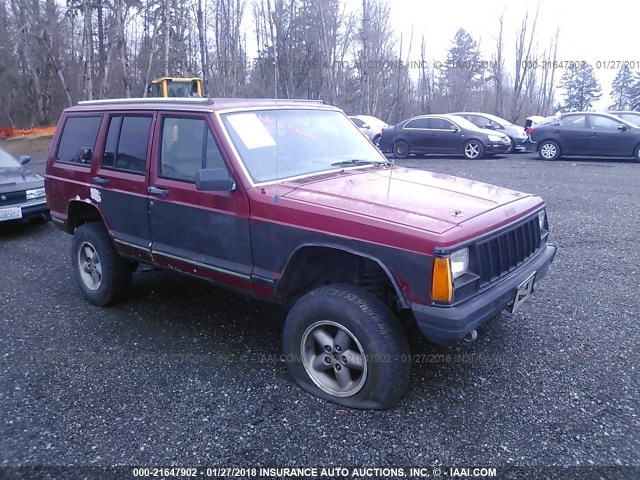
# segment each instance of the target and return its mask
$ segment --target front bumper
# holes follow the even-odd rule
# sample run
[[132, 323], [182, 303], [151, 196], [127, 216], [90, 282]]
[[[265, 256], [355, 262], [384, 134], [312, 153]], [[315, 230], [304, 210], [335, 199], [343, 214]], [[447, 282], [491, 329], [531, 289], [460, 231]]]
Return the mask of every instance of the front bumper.
[[487, 153], [503, 153], [507, 152], [510, 148], [510, 143], [486, 143], [484, 146], [486, 154]]
[[14, 220], [7, 220], [10, 222], [17, 221], [26, 220], [40, 216], [48, 212], [49, 210], [47, 206], [46, 201], [44, 197], [18, 204], [6, 205], [6, 207], [16, 208], [17, 207], [21, 207], [22, 217]]
[[513, 138], [514, 142], [514, 145], [515, 151], [520, 152], [526, 152], [528, 149], [527, 143], [528, 139], [528, 137], [515, 137]]
[[536, 285], [546, 275], [556, 253], [556, 247], [552, 244], [548, 244], [518, 270], [505, 278], [484, 292], [464, 303], [454, 307], [441, 307], [412, 304], [412, 311], [419, 327], [424, 336], [433, 343], [444, 343], [458, 340], [504, 310], [513, 300], [518, 286], [523, 282], [535, 271], [536, 275]]

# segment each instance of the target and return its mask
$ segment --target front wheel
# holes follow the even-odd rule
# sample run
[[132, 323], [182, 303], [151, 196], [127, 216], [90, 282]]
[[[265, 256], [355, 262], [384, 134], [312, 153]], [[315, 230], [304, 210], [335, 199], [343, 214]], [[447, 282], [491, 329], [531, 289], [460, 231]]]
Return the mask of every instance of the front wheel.
[[74, 232], [72, 246], [72, 262], [78, 283], [84, 294], [91, 303], [101, 306], [105, 306], [118, 301], [123, 298], [131, 282], [132, 274], [131, 263], [121, 257], [116, 250], [105, 226], [100, 222], [91, 222], [79, 226]]
[[634, 161], [640, 163], [640, 145], [638, 145], [635, 150], [634, 153]]
[[464, 146], [463, 151], [465, 158], [470, 159], [475, 159], [482, 158], [484, 154], [484, 149], [482, 143], [477, 140], [471, 140], [466, 142]]
[[504, 153], [509, 154], [515, 153], [516, 149], [515, 142], [513, 138], [509, 137], [511, 143], [509, 149]]
[[376, 135], [372, 140], [373, 144], [378, 148], [380, 148], [380, 145], [381, 135]]
[[544, 141], [539, 145], [538, 150], [539, 157], [544, 160], [557, 160], [560, 156], [560, 150], [559, 146], [556, 142], [550, 141]]
[[293, 306], [286, 320], [283, 335], [283, 345], [290, 374], [300, 387], [315, 396], [350, 408], [367, 409], [388, 409], [401, 398], [409, 383], [410, 375], [409, 350], [407, 339], [399, 322], [381, 300], [366, 291], [350, 285], [328, 285], [308, 293]]
[[410, 149], [409, 144], [405, 141], [400, 140], [395, 143], [394, 146], [393, 152], [395, 157], [402, 159], [408, 158], [410, 154]]

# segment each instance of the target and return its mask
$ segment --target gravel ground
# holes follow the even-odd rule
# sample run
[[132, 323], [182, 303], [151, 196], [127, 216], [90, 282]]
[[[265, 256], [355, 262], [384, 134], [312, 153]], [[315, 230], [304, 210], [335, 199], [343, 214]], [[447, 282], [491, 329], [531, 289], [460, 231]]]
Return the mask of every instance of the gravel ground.
[[[49, 224], [1, 226], [0, 237], [0, 465], [427, 465], [640, 465], [640, 370], [637, 345], [640, 334], [638, 286], [640, 271], [640, 216], [640, 165], [621, 161], [571, 160], [545, 163], [528, 154], [479, 161], [435, 158], [411, 159], [396, 163], [458, 175], [539, 194], [546, 199], [553, 239], [559, 249], [551, 272], [528, 303], [515, 316], [504, 315], [483, 327], [476, 343], [433, 346], [412, 338], [413, 353], [426, 355], [414, 364], [410, 391], [394, 410], [379, 412], [348, 410], [312, 397], [295, 387], [280, 359], [282, 324], [286, 311], [169, 272], [137, 271], [129, 301], [104, 309], [86, 303], [72, 277], [69, 254], [72, 239]], [[42, 157], [34, 156], [33, 169], [43, 171]]]

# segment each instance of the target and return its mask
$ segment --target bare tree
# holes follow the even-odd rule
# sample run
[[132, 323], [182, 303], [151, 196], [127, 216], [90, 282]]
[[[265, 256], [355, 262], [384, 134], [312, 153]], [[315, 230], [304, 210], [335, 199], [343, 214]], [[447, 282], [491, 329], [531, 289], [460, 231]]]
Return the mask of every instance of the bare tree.
[[526, 89], [526, 83], [527, 79], [532, 78], [528, 74], [529, 70], [535, 67], [533, 60], [533, 53], [532, 49], [533, 41], [536, 36], [537, 21], [539, 14], [539, 1], [531, 25], [529, 23], [529, 12], [527, 11], [521, 23], [520, 29], [517, 33], [515, 59], [515, 71], [510, 119], [513, 122], [517, 122], [523, 107], [524, 100], [523, 95]]

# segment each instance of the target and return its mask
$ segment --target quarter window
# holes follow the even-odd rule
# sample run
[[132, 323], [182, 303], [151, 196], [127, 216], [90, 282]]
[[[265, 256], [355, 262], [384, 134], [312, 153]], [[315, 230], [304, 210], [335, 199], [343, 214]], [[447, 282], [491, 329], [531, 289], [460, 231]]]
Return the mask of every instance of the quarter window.
[[205, 120], [198, 118], [177, 118], [165, 117], [163, 122], [159, 171], [159, 177], [190, 182], [195, 182], [197, 172], [204, 168], [212, 169], [219, 168], [226, 168], [220, 151]]
[[118, 116], [111, 117], [101, 167], [135, 173], [144, 173], [146, 169], [147, 152], [152, 120], [152, 116]]
[[65, 122], [57, 153], [57, 162], [89, 165], [91, 161], [82, 155], [83, 150], [90, 149], [92, 153], [94, 151], [101, 122], [103, 116], [73, 116], [67, 118]]

